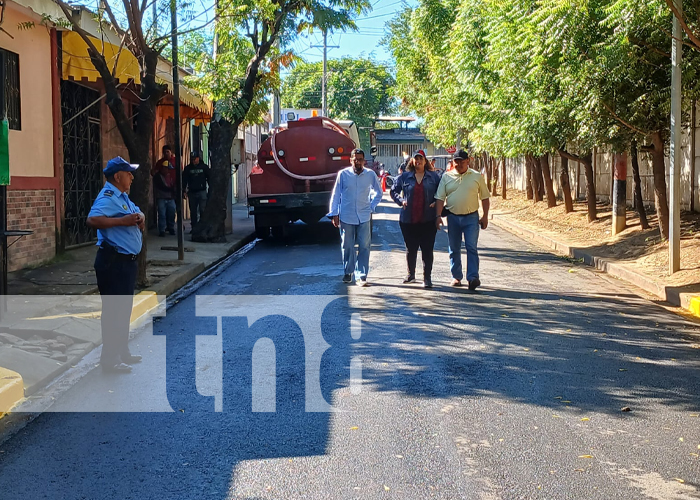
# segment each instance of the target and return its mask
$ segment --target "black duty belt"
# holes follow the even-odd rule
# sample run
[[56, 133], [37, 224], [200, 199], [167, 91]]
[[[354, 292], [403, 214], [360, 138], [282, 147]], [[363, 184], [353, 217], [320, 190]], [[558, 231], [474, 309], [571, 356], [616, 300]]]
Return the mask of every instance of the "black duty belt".
[[99, 248], [104, 251], [108, 253], [113, 254], [116, 258], [120, 260], [133, 261], [137, 260], [139, 254], [127, 254], [121, 253], [114, 247], [105, 243], [103, 243]]

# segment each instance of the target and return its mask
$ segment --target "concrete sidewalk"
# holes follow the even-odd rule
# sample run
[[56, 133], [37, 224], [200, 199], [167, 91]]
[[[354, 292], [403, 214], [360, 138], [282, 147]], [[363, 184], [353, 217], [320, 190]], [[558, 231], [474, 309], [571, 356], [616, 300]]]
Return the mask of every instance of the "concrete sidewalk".
[[[0, 316], [0, 415], [8, 410], [24, 397], [28, 396], [47, 385], [60, 374], [101, 344], [100, 314], [101, 304], [93, 268], [96, 246], [91, 245], [66, 252], [45, 266], [10, 273], [6, 312]], [[226, 243], [197, 243], [189, 241], [189, 222], [185, 221], [186, 229], [184, 261], [177, 261], [177, 241], [175, 236], [159, 237], [155, 231], [148, 234], [148, 274], [151, 284], [146, 289], [137, 291], [131, 317], [132, 329], [165, 305], [165, 298], [186, 284], [204, 271], [254, 239], [254, 223], [245, 205], [233, 205], [233, 233], [227, 236]]]
[[560, 235], [545, 234], [540, 230], [530, 227], [503, 214], [492, 213], [490, 219], [498, 226], [512, 233], [530, 240], [558, 254], [567, 256], [581, 261], [586, 264], [632, 284], [646, 291], [671, 305], [682, 308], [694, 316], [700, 317], [700, 283], [681, 287], [668, 286], [661, 281], [643, 273], [632, 266], [620, 262], [615, 259], [598, 255], [590, 249], [578, 247], [568, 242]]

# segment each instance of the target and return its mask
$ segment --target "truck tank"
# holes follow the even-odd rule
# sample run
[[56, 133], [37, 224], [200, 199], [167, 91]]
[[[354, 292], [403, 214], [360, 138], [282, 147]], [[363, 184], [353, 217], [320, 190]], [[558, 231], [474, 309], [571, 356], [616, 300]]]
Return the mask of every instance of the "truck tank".
[[274, 132], [261, 146], [258, 152], [258, 163], [251, 173], [248, 203], [255, 218], [256, 230], [259, 237], [267, 237], [271, 228], [274, 235], [283, 234], [285, 223], [300, 220], [309, 223], [317, 222], [327, 213], [331, 193], [338, 171], [350, 165], [350, 153], [357, 145], [338, 124], [325, 117], [315, 117], [302, 120], [289, 122], [287, 128]]

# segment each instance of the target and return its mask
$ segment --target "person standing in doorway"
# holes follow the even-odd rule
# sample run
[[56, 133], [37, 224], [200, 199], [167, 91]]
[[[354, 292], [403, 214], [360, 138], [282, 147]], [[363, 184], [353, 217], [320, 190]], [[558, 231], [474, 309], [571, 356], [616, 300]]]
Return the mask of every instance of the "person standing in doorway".
[[[334, 226], [340, 229], [343, 266], [344, 270], [343, 282], [351, 284], [354, 274], [358, 285], [367, 286], [371, 240], [371, 215], [376, 209], [382, 198], [382, 192], [381, 185], [377, 176], [371, 169], [365, 168], [365, 156], [363, 150], [358, 148], [352, 151], [350, 159], [352, 166], [345, 168], [338, 173], [331, 197], [329, 213], [326, 215], [331, 218]], [[356, 254], [355, 250], [355, 244], [359, 246]]]
[[202, 162], [198, 152], [191, 152], [191, 162], [185, 168], [183, 172], [183, 197], [187, 197], [189, 203], [191, 224], [191, 232], [193, 231], [203, 215], [208, 197], [209, 166]]
[[[486, 229], [488, 225], [488, 214], [490, 206], [490, 193], [483, 176], [478, 172], [470, 168], [470, 156], [465, 150], [459, 150], [453, 156], [454, 169], [446, 172], [442, 177], [435, 196], [436, 200], [436, 213], [447, 217], [449, 248], [450, 268], [453, 279], [450, 286], [461, 286], [463, 277], [461, 254], [462, 237], [464, 239], [467, 256], [467, 278], [469, 289], [474, 290], [481, 285], [479, 273], [479, 258], [477, 246], [480, 229]], [[479, 218], [479, 201], [481, 201], [483, 216]], [[435, 221], [438, 229], [441, 225], [441, 216]]]
[[390, 192], [392, 198], [402, 209], [400, 214], [399, 223], [406, 247], [407, 275], [402, 283], [412, 283], [416, 281], [416, 270], [417, 254], [420, 247], [423, 263], [423, 286], [428, 289], [433, 286], [431, 276], [433, 262], [434, 246], [437, 229], [435, 222], [437, 216], [436, 211], [435, 193], [440, 182], [440, 177], [434, 170], [433, 166], [427, 161], [423, 150], [417, 150], [407, 165], [407, 171], [398, 177]]
[[153, 177], [154, 191], [154, 196], [156, 203], [158, 215], [158, 226], [159, 236], [164, 237], [166, 229], [170, 235], [175, 235], [175, 218], [176, 210], [175, 197], [176, 183], [175, 158], [170, 146], [166, 145], [162, 149], [163, 157], [156, 162], [151, 171]]
[[97, 230], [98, 242], [98, 249], [94, 265], [98, 287], [102, 300], [101, 324], [103, 345], [100, 364], [104, 373], [129, 373], [132, 369], [131, 365], [141, 361], [141, 355], [132, 355], [128, 346], [130, 322], [137, 271], [137, 259], [142, 247], [142, 233], [145, 227], [145, 216], [129, 198], [128, 193], [134, 177], [132, 173], [139, 167], [119, 157], [109, 160], [103, 171], [107, 181], [95, 200], [87, 219], [88, 226]]

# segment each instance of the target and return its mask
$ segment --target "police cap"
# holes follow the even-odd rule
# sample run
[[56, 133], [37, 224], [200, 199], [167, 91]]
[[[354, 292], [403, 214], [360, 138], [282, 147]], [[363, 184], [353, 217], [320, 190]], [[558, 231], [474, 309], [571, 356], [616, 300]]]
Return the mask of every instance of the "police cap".
[[117, 156], [118, 157], [113, 158], [108, 161], [106, 166], [103, 170], [104, 175], [108, 177], [113, 175], [120, 171], [134, 172], [140, 166], [137, 164], [131, 164], [121, 157]]

